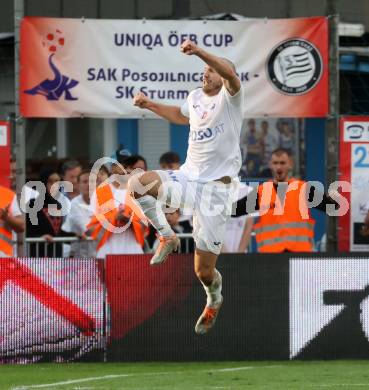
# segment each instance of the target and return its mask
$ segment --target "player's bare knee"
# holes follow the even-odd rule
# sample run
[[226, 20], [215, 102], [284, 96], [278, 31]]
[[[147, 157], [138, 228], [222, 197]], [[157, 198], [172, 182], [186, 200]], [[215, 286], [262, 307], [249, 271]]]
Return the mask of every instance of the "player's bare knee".
[[202, 264], [195, 264], [195, 273], [199, 280], [200, 280], [205, 284], [210, 284], [212, 281], [214, 277], [214, 267], [207, 266]]
[[203, 270], [199, 270], [196, 274], [199, 280], [205, 284], [206, 285], [210, 285], [213, 280], [214, 276], [214, 272], [210, 270], [205, 270], [201, 269]]
[[137, 199], [145, 195], [150, 195], [156, 198], [158, 194], [158, 189], [161, 183], [160, 178], [155, 172], [149, 171], [150, 172], [145, 172], [141, 174], [135, 175], [129, 179], [128, 186], [129, 190], [133, 197]]

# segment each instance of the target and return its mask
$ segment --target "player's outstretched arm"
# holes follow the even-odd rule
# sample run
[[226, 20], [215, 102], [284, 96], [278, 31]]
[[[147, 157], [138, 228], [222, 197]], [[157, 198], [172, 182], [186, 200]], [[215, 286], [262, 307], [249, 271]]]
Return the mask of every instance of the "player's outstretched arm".
[[133, 103], [136, 106], [142, 109], [147, 109], [153, 112], [163, 118], [171, 122], [176, 124], [185, 125], [189, 124], [189, 119], [181, 113], [180, 107], [167, 105], [155, 102], [147, 97], [144, 93], [139, 93], [134, 96]]
[[241, 84], [239, 79], [234, 68], [231, 63], [227, 60], [223, 58], [216, 56], [197, 46], [192, 40], [187, 40], [182, 43], [181, 47], [181, 51], [185, 54], [190, 55], [195, 55], [202, 59], [205, 63], [216, 71], [225, 81], [224, 85], [230, 94], [234, 95], [240, 90]]

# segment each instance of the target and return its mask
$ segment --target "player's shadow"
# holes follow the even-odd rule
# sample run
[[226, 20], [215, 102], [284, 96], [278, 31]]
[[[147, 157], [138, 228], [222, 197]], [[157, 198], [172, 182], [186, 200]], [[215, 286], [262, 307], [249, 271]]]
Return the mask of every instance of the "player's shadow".
[[321, 330], [296, 357], [298, 359], [315, 359], [360, 358], [364, 359], [369, 358], [369, 343], [362, 326], [361, 319], [362, 312], [360, 306], [363, 300], [369, 296], [369, 285], [361, 290], [328, 290], [323, 293], [323, 301], [325, 305], [345, 305], [345, 307], [337, 317], [321, 329]]

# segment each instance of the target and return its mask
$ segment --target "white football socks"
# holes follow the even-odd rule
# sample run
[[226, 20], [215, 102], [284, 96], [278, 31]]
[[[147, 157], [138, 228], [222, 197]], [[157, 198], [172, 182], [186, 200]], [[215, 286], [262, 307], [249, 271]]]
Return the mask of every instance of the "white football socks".
[[212, 282], [209, 286], [207, 286], [203, 283], [202, 283], [206, 293], [207, 297], [207, 306], [212, 306], [212, 305], [220, 303], [222, 299], [221, 290], [222, 292], [222, 279], [221, 275], [217, 269], [215, 269], [215, 274], [214, 278]]
[[157, 200], [157, 199], [150, 195], [145, 195], [135, 200], [140, 204], [140, 205], [145, 215], [151, 223], [161, 236], [168, 237], [175, 235], [174, 231], [173, 231], [168, 223], [164, 213], [161, 206], [162, 206], [161, 202]]

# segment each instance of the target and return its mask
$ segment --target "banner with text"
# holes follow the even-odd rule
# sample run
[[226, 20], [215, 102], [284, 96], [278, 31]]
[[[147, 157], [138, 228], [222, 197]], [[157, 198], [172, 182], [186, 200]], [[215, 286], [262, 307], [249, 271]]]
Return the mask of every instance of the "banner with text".
[[180, 43], [189, 38], [211, 53], [232, 60], [235, 64], [246, 94], [244, 115], [248, 117], [268, 116], [277, 117], [322, 117], [328, 114], [328, 23], [325, 17], [289, 19], [251, 19], [243, 21], [184, 21], [63, 19], [51, 18], [25, 17], [21, 25], [21, 56], [20, 92], [21, 112], [24, 117], [122, 117], [139, 118], [144, 115], [153, 116], [148, 110], [143, 111], [133, 106], [132, 101], [134, 94], [141, 91], [151, 98], [165, 104], [182, 105], [189, 92], [202, 84], [203, 62], [195, 56], [186, 56], [180, 52]]

